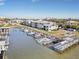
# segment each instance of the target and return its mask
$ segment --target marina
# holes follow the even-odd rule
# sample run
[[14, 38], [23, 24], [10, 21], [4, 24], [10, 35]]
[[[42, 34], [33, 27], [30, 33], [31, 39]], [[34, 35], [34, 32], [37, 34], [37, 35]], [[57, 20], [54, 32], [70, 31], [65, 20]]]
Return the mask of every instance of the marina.
[[[79, 45], [73, 46], [70, 48], [64, 53], [60, 54], [56, 52], [55, 51], [43, 46], [41, 46], [41, 45], [36, 43], [35, 39], [31, 36], [29, 36], [24, 32], [19, 29], [15, 28], [11, 29], [10, 30], [10, 45], [7, 52], [6, 51], [5, 59], [27, 59], [25, 58], [30, 59], [74, 59], [74, 58], [78, 59], [79, 53], [79, 49], [78, 51]], [[51, 43], [50, 47], [52, 45]], [[18, 41], [19, 39], [19, 43]]]
[[0, 59], [79, 59], [79, 0], [0, 0]]
[[35, 32], [31, 31], [30, 32], [27, 28], [25, 32], [28, 31], [27, 34], [28, 35], [34, 37], [34, 40], [38, 41], [36, 42], [44, 46], [57, 52], [60, 53], [64, 52], [65, 50], [74, 45], [79, 43], [79, 39], [75, 37], [76, 36], [72, 34], [72, 35], [68, 32], [65, 33], [63, 38], [61, 40], [53, 36], [47, 35], [43, 33]]
[[[13, 58], [11, 54], [10, 56], [11, 53], [9, 52], [13, 52], [12, 51], [17, 49], [18, 51], [20, 47], [22, 49], [24, 50], [24, 51], [29, 48], [29, 47], [28, 44], [26, 45], [25, 40], [28, 40], [26, 42], [28, 43], [28, 41], [29, 39], [33, 41], [33, 42], [36, 46], [41, 47], [37, 49], [39, 50], [40, 48], [45, 49], [51, 51], [51, 53], [53, 53], [57, 54], [58, 52], [58, 54], [63, 53], [65, 52], [66, 54], [65, 50], [66, 52], [68, 48], [69, 50], [68, 51], [72, 50], [69, 48], [73, 48], [74, 44], [76, 48], [76, 44], [77, 46], [79, 42], [79, 40], [76, 36], [75, 38], [75, 35], [71, 33], [72, 34], [71, 36], [69, 32], [65, 33], [64, 37], [61, 39], [55, 37], [50, 35], [48, 35], [44, 33], [38, 32], [36, 30], [36, 32], [31, 29], [25, 28], [20, 29], [22, 28], [11, 28], [10, 31], [10, 35], [9, 33], [9, 28], [1, 28], [0, 31], [1, 32], [0, 34], [1, 42], [0, 40], [0, 45], [2, 45], [0, 51], [1, 49], [1, 53], [0, 58], [5, 59], [9, 59]], [[22, 43], [24, 47], [23, 48], [21, 47]], [[9, 44], [9, 38], [10, 40], [10, 47]], [[30, 48], [32, 49], [34, 47], [31, 46]], [[27, 46], [28, 46], [28, 48], [25, 49], [25, 48]], [[22, 40], [20, 41], [18, 43], [18, 40]], [[30, 45], [31, 44], [29, 40], [29, 44]], [[21, 50], [17, 52], [23, 51]], [[24, 42], [22, 41], [24, 40]], [[12, 44], [13, 42], [13, 46]], [[9, 45], [9, 49], [8, 47]], [[3, 30], [4, 29], [6, 30]], [[10, 36], [10, 39], [9, 37]], [[14, 40], [15, 39], [17, 40]], [[14, 46], [16, 47], [13, 47]]]

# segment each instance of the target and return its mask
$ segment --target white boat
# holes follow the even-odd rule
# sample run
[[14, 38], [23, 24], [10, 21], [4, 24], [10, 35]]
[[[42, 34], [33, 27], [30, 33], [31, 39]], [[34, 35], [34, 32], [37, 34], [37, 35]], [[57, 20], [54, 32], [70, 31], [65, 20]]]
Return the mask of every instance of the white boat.
[[30, 31], [27, 29], [25, 29], [24, 32], [26, 32], [26, 33]]
[[36, 33], [34, 32], [28, 32], [27, 35], [32, 36]]

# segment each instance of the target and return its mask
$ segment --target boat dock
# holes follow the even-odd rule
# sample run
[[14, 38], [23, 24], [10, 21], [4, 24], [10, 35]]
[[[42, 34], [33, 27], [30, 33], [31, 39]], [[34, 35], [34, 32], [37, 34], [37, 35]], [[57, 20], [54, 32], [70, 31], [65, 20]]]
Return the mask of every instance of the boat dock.
[[3, 56], [5, 51], [7, 51], [9, 43], [9, 28], [7, 27], [4, 27], [0, 28], [0, 59], [4, 59]]
[[[78, 39], [71, 39], [71, 38], [67, 38], [68, 39], [58, 43], [54, 45], [52, 47], [54, 50], [57, 51], [57, 52], [62, 53], [65, 50], [70, 47], [73, 46], [74, 44], [78, 44], [79, 43], [79, 40]], [[69, 39], [69, 40], [68, 40]]]
[[65, 51], [67, 49], [74, 45], [79, 44], [79, 37], [78, 39], [75, 35], [71, 34], [72, 35], [65, 34], [64, 38], [63, 36], [63, 41], [62, 41], [51, 46], [50, 47], [51, 49], [56, 51], [57, 52], [61, 53]]

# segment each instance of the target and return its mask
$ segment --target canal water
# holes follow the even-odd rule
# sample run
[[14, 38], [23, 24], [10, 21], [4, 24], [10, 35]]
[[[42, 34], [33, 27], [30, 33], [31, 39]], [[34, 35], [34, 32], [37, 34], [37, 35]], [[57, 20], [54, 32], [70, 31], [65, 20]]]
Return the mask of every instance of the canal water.
[[79, 46], [74, 47], [76, 46], [74, 46], [67, 51], [62, 54], [60, 54], [45, 47], [41, 46], [35, 42], [37, 41], [33, 40], [35, 39], [30, 36], [27, 36], [27, 34], [21, 31], [20, 30], [20, 29], [13, 28], [15, 29], [11, 29], [10, 32], [10, 44], [8, 50], [5, 55], [5, 59], [79, 59]]

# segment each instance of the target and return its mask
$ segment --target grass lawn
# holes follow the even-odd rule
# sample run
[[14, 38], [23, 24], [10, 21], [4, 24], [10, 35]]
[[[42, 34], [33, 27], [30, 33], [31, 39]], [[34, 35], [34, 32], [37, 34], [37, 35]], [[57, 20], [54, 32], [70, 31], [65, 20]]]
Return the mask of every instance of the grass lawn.
[[59, 30], [48, 32], [51, 34], [56, 37], [61, 38], [64, 36], [65, 30], [59, 29]]

